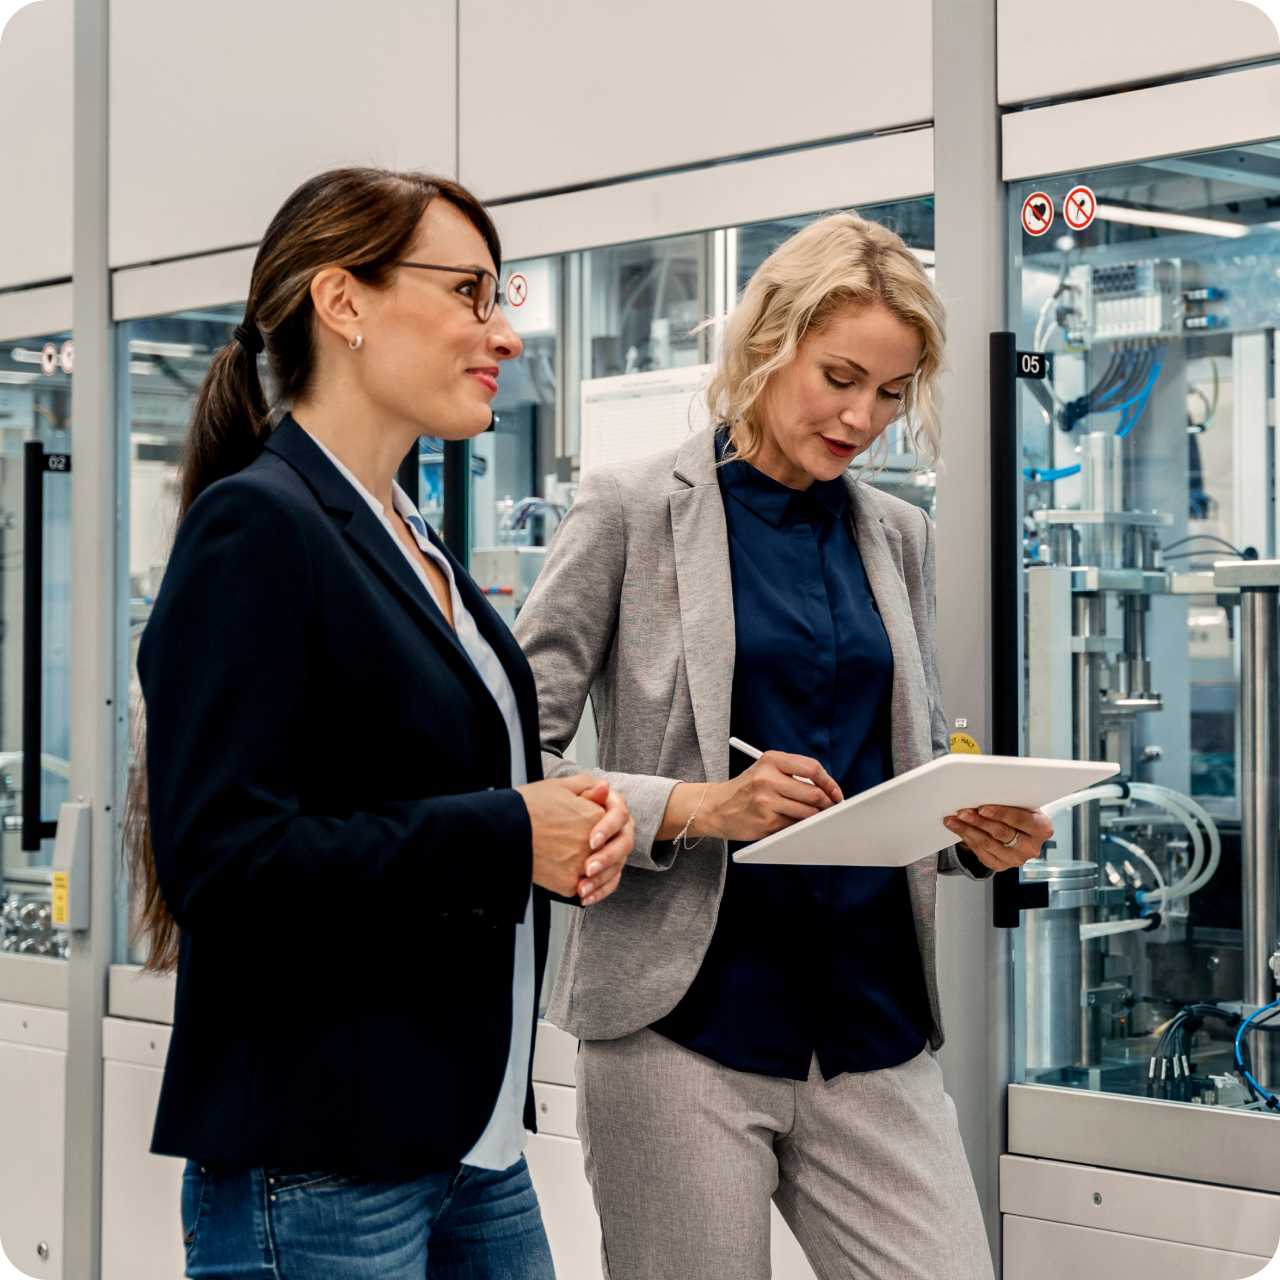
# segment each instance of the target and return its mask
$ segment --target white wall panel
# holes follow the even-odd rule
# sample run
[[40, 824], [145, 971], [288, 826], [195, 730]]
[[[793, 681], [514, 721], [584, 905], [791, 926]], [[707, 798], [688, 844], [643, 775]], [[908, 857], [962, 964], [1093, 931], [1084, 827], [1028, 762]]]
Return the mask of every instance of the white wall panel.
[[1069, 1163], [1005, 1155], [1000, 1162], [1000, 1205], [1002, 1213], [1024, 1219], [1037, 1219], [1214, 1250], [1266, 1257], [1276, 1254], [1280, 1233], [1280, 1196], [1185, 1180], [1151, 1176]]
[[926, 195], [933, 190], [933, 129], [926, 127], [885, 136], [625, 182], [496, 206], [493, 212], [508, 260], [737, 225], [768, 219]]
[[453, 173], [456, 155], [456, 16], [451, 0], [366, 0], [355, 8], [297, 0], [226, 0], [215, 6], [158, 0], [113, 0], [111, 7], [110, 264], [120, 266], [256, 243], [282, 200], [299, 182], [323, 169], [339, 165], [375, 164]]
[[149, 1148], [162, 1079], [162, 1066], [169, 1039], [169, 1029], [108, 1018], [104, 1024], [103, 1209], [102, 1280], [176, 1280], [184, 1266], [180, 1212], [183, 1160], [152, 1155]]
[[70, 284], [58, 284], [0, 294], [0, 341], [40, 336], [70, 330], [72, 326], [72, 290]]
[[1138, 1237], [1112, 1231], [1105, 1231], [1007, 1215], [1003, 1220], [1004, 1255], [1003, 1280], [1147, 1280], [1242, 1280], [1260, 1274], [1267, 1261], [1260, 1257]]
[[72, 117], [73, 101], [72, 0], [43, 0], [20, 9], [3, 29], [0, 48], [0, 192], [0, 289], [70, 277], [72, 266]]
[[800, 0], [783, 6], [768, 0], [654, 0], [643, 9], [593, 0], [460, 0], [459, 154], [461, 178], [485, 198], [513, 196], [930, 120], [932, 112], [931, 0], [902, 0], [890, 6], [851, 4], [843, 0]]
[[1069, 6], [1048, 6], [1027, 0], [998, 0], [999, 102], [1012, 104], [1161, 79], [1171, 79], [1212, 68], [1280, 54], [1280, 33], [1262, 10], [1246, 0], [1124, 0], [1073, 0]]
[[1280, 137], [1280, 66], [1267, 66], [1007, 114], [1002, 121], [1003, 139], [1002, 175], [1008, 181], [1263, 141]]
[[0, 1098], [4, 1099], [0, 1168], [0, 1249], [22, 1273], [45, 1280], [57, 1280], [64, 1275], [62, 1251], [67, 1015], [63, 1012], [5, 1003], [0, 1005]]
[[257, 246], [116, 271], [112, 274], [112, 316], [117, 321], [165, 314], [192, 308], [244, 302], [248, 295]]

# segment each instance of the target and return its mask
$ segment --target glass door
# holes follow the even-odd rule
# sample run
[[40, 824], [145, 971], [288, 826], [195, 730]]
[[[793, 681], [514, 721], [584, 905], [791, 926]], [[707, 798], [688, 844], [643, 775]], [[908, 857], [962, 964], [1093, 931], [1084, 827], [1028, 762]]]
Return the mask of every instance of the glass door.
[[69, 714], [71, 642], [71, 385], [75, 350], [67, 332], [0, 342], [0, 954], [66, 959], [69, 935], [54, 927], [51, 888], [54, 821], [68, 788], [70, 735]]
[[1014, 936], [1014, 1080], [1232, 1108], [1266, 1109], [1280, 1082], [1273, 1036], [1248, 1021], [1271, 1018], [1280, 938], [1277, 919], [1276, 586], [1275, 359], [1280, 313], [1280, 145], [1269, 143], [1017, 183], [1010, 188], [1010, 305], [1018, 351], [1045, 357], [1025, 363], [1016, 394], [1021, 453], [1000, 482], [1011, 495], [1024, 629], [1021, 662], [1006, 664], [1026, 755], [1114, 760], [1124, 782], [1057, 814], [1054, 847], [1022, 874], [1023, 903], [1034, 903]]
[[[120, 327], [120, 339], [127, 353], [127, 376], [123, 399], [122, 447], [126, 450], [127, 477], [123, 486], [127, 508], [128, 575], [122, 574], [126, 597], [120, 601], [129, 641], [124, 651], [131, 727], [139, 722], [141, 694], [136, 675], [137, 648], [164, 574], [174, 535], [180, 487], [179, 471], [184, 440], [200, 386], [217, 351], [231, 339], [233, 329], [243, 316], [243, 306], [235, 304], [132, 320]], [[123, 919], [117, 933], [115, 960], [119, 963], [141, 963], [146, 957], [130, 946], [128, 929]], [[141, 767], [141, 761], [130, 757], [129, 770]], [[127, 903], [127, 894], [120, 894], [122, 904]]]

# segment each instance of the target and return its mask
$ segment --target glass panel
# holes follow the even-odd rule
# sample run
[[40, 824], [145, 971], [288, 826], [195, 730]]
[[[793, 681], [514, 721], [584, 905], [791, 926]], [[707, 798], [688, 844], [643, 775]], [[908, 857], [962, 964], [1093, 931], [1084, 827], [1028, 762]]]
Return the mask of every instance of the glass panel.
[[[1242, 822], [1276, 777], [1241, 718], [1258, 686], [1241, 653], [1253, 610], [1275, 625], [1276, 591], [1251, 600], [1214, 577], [1214, 562], [1276, 555], [1275, 457], [1269, 420], [1280, 304], [1280, 147], [1269, 144], [1014, 184], [1010, 190], [1011, 308], [1020, 349], [1052, 353], [1048, 380], [1019, 380], [1019, 414], [1024, 450], [1026, 661], [1023, 676], [1027, 754], [1119, 761], [1133, 789], [1062, 815], [1046, 861], [1022, 874], [1050, 884], [1050, 909], [1027, 913], [1014, 937], [1014, 1060], [1018, 1079], [1227, 1106], [1259, 1105], [1234, 1049], [1237, 1018], [1274, 998], [1276, 814], [1259, 831]], [[1256, 1080], [1280, 1090], [1273, 1036], [1247, 1034]], [[1077, 184], [1092, 188], [1070, 212], [1095, 207], [1096, 219], [1079, 232], [1065, 225], [1064, 201]], [[1038, 238], [1023, 230], [1023, 204], [1037, 230], [1053, 209], [1054, 223]], [[1255, 937], [1245, 926], [1259, 910], [1264, 917]], [[1264, 666], [1276, 680], [1274, 646]]]
[[[572, 459], [563, 450], [564, 417], [560, 395], [560, 321], [567, 260], [555, 257], [513, 262], [507, 268], [502, 299], [507, 319], [525, 343], [521, 358], [502, 365], [494, 407], [495, 428], [472, 441], [470, 452], [470, 571], [498, 613], [512, 626], [541, 568], [548, 543], [572, 497], [573, 487], [568, 483]], [[551, 940], [540, 1010], [545, 1014], [572, 908], [553, 903]], [[578, 742], [588, 753], [572, 756], [586, 767], [595, 762], [594, 745]]]
[[[121, 327], [120, 340], [127, 346], [128, 370], [126, 394], [128, 471], [127, 482], [129, 567], [127, 597], [130, 725], [136, 721], [141, 696], [136, 675], [137, 647], [161, 581], [173, 541], [179, 492], [179, 469], [184, 439], [200, 386], [217, 351], [231, 339], [233, 330], [243, 316], [242, 304], [233, 304], [132, 321]], [[127, 931], [121, 930], [116, 943], [117, 962], [140, 962], [146, 957], [128, 948]]]
[[[53, 841], [45, 838], [36, 852], [22, 850], [21, 823], [26, 801], [22, 789], [24, 688], [23, 684], [24, 572], [29, 551], [24, 534], [24, 485], [27, 443], [39, 441], [46, 454], [68, 454], [71, 449], [70, 402], [74, 352], [68, 333], [0, 342], [0, 950], [11, 953], [66, 957], [67, 934], [52, 932], [50, 913], [50, 869]], [[66, 794], [69, 765], [70, 588], [71, 476], [63, 471], [44, 473], [42, 538], [43, 598], [41, 784], [38, 816], [52, 822]]]
[[470, 569], [498, 612], [511, 625], [526, 598], [544, 558], [545, 547], [567, 505], [569, 460], [558, 453], [559, 407], [557, 389], [561, 263], [557, 258], [511, 263], [504, 294], [506, 318], [525, 343], [521, 358], [502, 364], [494, 408], [495, 428], [474, 439], [471, 446]]
[[[868, 469], [866, 477], [870, 482], [934, 514], [936, 477], [932, 468], [921, 470], [910, 448], [907, 432], [900, 425], [889, 428], [888, 457], [883, 468]], [[742, 226], [735, 231], [736, 247], [731, 248], [730, 261], [736, 296], [740, 294], [765, 258], [793, 234], [823, 215], [814, 214], [773, 220]], [[931, 279], [934, 273], [934, 205], [932, 197], [866, 206], [857, 210], [861, 216], [880, 223], [897, 232], [922, 260]]]
[[595, 378], [681, 367], [703, 363], [707, 358], [707, 336], [692, 332], [712, 311], [710, 276], [710, 238], [702, 234], [639, 242], [591, 251], [583, 255], [586, 307], [584, 376]]

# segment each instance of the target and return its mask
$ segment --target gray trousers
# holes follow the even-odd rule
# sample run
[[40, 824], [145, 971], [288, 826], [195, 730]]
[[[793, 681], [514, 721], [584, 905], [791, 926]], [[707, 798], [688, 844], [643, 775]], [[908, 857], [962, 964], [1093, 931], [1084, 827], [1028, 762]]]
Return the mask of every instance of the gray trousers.
[[940, 1067], [928, 1051], [900, 1067], [823, 1080], [814, 1062], [806, 1083], [731, 1070], [645, 1029], [618, 1040], [581, 1042], [576, 1071], [579, 1136], [602, 1227], [604, 1270], [609, 1280], [768, 1280], [770, 1273], [770, 1199], [774, 1200], [820, 1280], [992, 1280], [993, 1272], [984, 1225], [952, 1104], [944, 1090]]

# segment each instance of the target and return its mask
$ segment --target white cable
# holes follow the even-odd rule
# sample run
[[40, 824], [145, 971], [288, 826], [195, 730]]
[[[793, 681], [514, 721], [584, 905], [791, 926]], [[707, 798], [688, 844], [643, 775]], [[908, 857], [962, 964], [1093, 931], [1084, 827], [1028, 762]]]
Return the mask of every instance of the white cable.
[[[70, 775], [70, 765], [68, 760], [46, 753], [41, 753], [41, 770], [60, 778], [69, 779]], [[8, 769], [22, 764], [24, 754], [20, 751], [13, 751], [0, 753], [0, 769]]]
[[1216, 824], [1205, 809], [1190, 797], [1157, 785], [1152, 782], [1141, 782], [1138, 786], [1151, 789], [1180, 805], [1197, 820], [1208, 834], [1208, 860], [1201, 871], [1193, 864], [1183, 878], [1163, 890], [1151, 891], [1142, 901], [1170, 902], [1199, 892], [1213, 877], [1222, 859], [1222, 838]]
[[[1046, 807], [1045, 812], [1050, 818], [1093, 800], [1134, 798], [1166, 810], [1183, 824], [1191, 838], [1194, 851], [1191, 866], [1181, 879], [1171, 886], [1165, 886], [1144, 896], [1144, 901], [1154, 901], [1163, 904], [1186, 897], [1204, 887], [1217, 869], [1221, 854], [1220, 834], [1214, 821], [1198, 803], [1185, 796], [1157, 784], [1135, 782], [1122, 786], [1118, 784], [1104, 784], [1073, 795]], [[1200, 822], [1209, 835], [1210, 847], [1207, 862]]]
[[1084, 924], [1080, 925], [1080, 938], [1082, 942], [1105, 936], [1148, 929], [1152, 927], [1152, 918], [1142, 918]]
[[1183, 886], [1200, 873], [1204, 863], [1204, 842], [1199, 828], [1187, 809], [1183, 807], [1184, 799], [1165, 788], [1143, 783], [1131, 783], [1124, 786], [1117, 784], [1104, 784], [1067, 797], [1047, 807], [1044, 812], [1051, 817], [1093, 800], [1135, 798], [1165, 809], [1180, 821], [1186, 828], [1192, 840], [1194, 855], [1191, 867], [1178, 886]]
[[1163, 904], [1186, 896], [1188, 888], [1196, 882], [1205, 866], [1205, 845], [1202, 830], [1190, 811], [1194, 803], [1185, 797], [1166, 788], [1146, 783], [1132, 783], [1130, 787], [1131, 794], [1138, 799], [1164, 809], [1182, 822], [1192, 840], [1193, 846], [1193, 856], [1191, 865], [1180, 880], [1160, 891], [1154, 891], [1145, 897], [1144, 901], [1154, 900]]
[[1044, 807], [1043, 812], [1051, 818], [1078, 806], [1095, 800], [1124, 798], [1125, 792], [1118, 784], [1103, 784], [1067, 796]]

